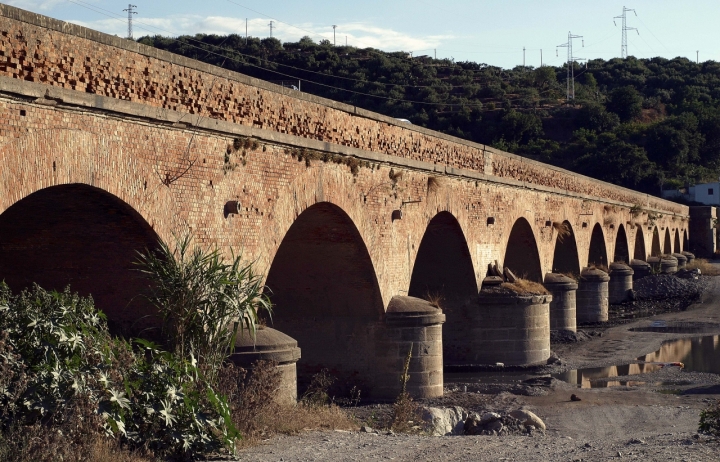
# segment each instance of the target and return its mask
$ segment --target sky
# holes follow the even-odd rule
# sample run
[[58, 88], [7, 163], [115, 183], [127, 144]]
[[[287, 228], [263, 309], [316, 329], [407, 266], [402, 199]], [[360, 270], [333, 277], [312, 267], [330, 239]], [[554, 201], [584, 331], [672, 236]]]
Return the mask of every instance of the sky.
[[[207, 33], [244, 35], [247, 21], [249, 35], [264, 38], [270, 35], [270, 20], [274, 21], [272, 35], [282, 41], [296, 41], [307, 34], [317, 42], [323, 39], [359, 47], [372, 47], [388, 51], [409, 51], [415, 56], [426, 55], [463, 61], [473, 61], [508, 68], [523, 64], [536, 67], [542, 64], [560, 66], [567, 60], [567, 48], [556, 48], [568, 42], [568, 32], [583, 37], [573, 40], [573, 55], [577, 58], [591, 59], [619, 57], [621, 52], [621, 20], [612, 17], [622, 15], [623, 5], [636, 11], [627, 13], [627, 25], [639, 29], [628, 31], [628, 53], [639, 58], [683, 56], [698, 61], [720, 60], [720, 3], [716, 0], [639, 0], [635, 1], [579, 0], [365, 0], [358, 1], [328, 0], [151, 0], [133, 0], [138, 12], [133, 16], [134, 36], [153, 35], [177, 36], [183, 34]], [[103, 0], [0, 0], [8, 4], [111, 34], [127, 36], [127, 1]]]

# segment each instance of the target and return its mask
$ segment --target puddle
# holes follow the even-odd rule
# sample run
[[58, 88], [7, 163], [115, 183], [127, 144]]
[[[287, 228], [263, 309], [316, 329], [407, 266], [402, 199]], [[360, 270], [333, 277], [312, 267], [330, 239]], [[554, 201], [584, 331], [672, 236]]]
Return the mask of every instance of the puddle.
[[633, 332], [646, 332], [669, 333], [694, 333], [698, 334], [716, 332], [720, 329], [720, 325], [708, 323], [696, 322], [666, 322], [661, 320], [657, 320], [646, 326], [628, 329]]
[[[649, 385], [646, 381], [630, 379], [627, 377], [656, 371], [668, 366], [673, 367], [671, 363], [683, 363], [685, 371], [714, 373], [720, 375], [720, 336], [716, 335], [670, 341], [664, 344], [655, 352], [638, 357], [635, 362], [629, 364], [598, 368], [579, 369], [552, 375], [557, 379], [576, 384], [582, 388], [602, 388], [616, 386], [636, 386]], [[623, 380], [606, 380], [614, 377], [623, 377]], [[660, 385], [664, 383], [653, 382], [649, 384]]]

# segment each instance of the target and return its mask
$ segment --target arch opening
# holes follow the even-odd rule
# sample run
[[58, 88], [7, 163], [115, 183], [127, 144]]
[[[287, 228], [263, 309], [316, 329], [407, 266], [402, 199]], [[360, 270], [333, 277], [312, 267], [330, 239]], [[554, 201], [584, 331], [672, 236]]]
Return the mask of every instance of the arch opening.
[[467, 302], [477, 297], [478, 289], [472, 260], [465, 236], [456, 218], [450, 212], [440, 212], [429, 222], [420, 244], [413, 268], [408, 295], [429, 300], [437, 299], [447, 317], [443, 329], [443, 355], [446, 364], [467, 363], [470, 338], [473, 334], [472, 329], [468, 328], [471, 316]]
[[675, 253], [679, 253], [682, 251], [680, 239], [680, 234], [679, 229], [675, 229], [674, 239], [673, 252]]
[[552, 267], [552, 272], [556, 273], [571, 274], [579, 277], [580, 271], [580, 264], [575, 235], [571, 225], [567, 220], [562, 223], [562, 230], [559, 230], [556, 239]]
[[303, 355], [298, 363], [298, 382], [301, 387], [307, 385], [314, 374], [326, 369], [342, 383], [353, 383], [366, 394], [373, 371], [374, 334], [384, 316], [384, 309], [376, 274], [366, 246], [356, 226], [345, 212], [334, 204], [322, 202], [310, 207], [300, 214], [285, 235], [272, 262], [266, 282], [273, 305], [273, 327], [295, 338]]
[[623, 262], [629, 265], [630, 261], [630, 256], [628, 241], [626, 232], [624, 227], [621, 223], [618, 227], [615, 243], [613, 262]]
[[469, 249], [463, 231], [454, 216], [448, 212], [440, 212], [430, 221], [422, 238], [414, 265], [408, 292], [409, 296], [427, 299], [431, 297], [439, 296], [442, 301], [451, 304], [464, 301], [469, 298], [477, 295], [478, 288]]
[[599, 223], [594, 226], [591, 237], [588, 258], [588, 266], [606, 267], [608, 266], [608, 262], [606, 246], [604, 235], [602, 228]]
[[643, 231], [641, 226], [636, 226], [636, 232], [634, 249], [633, 258], [638, 260], [645, 261], [647, 257], [646, 254], [645, 244]]
[[536, 240], [529, 222], [523, 217], [517, 219], [512, 228], [508, 242], [503, 263], [505, 267], [511, 269], [517, 276], [537, 282], [542, 282], [542, 274], [539, 253]]
[[101, 189], [83, 184], [68, 184], [41, 189], [15, 203], [0, 215], [0, 280], [4, 279], [15, 293], [35, 283], [48, 290], [62, 291], [69, 285], [72, 291], [84, 296], [92, 295], [96, 307], [106, 313], [111, 330], [118, 335], [138, 335], [144, 328], [157, 325], [156, 310], [141, 296], [147, 293], [148, 283], [136, 269], [137, 251], [157, 248], [158, 236], [144, 218], [129, 205], [117, 197]]
[[672, 244], [671, 239], [670, 232], [669, 228], [666, 228], [665, 233], [663, 248], [663, 253], [668, 255], [672, 253]]
[[684, 231], [683, 229], [683, 250], [687, 251], [689, 248], [689, 243], [688, 232], [686, 228]]
[[658, 256], [662, 254], [662, 250], [660, 242], [659, 231], [657, 227], [654, 227], [653, 232], [652, 245], [651, 252], [651, 256]]

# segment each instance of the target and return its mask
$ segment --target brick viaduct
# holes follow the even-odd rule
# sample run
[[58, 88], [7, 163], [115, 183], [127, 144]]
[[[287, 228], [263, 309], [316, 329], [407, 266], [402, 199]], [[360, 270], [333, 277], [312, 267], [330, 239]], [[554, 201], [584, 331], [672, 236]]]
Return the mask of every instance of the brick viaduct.
[[[549, 271], [579, 273], [582, 267], [683, 250], [688, 240], [689, 211], [686, 207], [340, 103], [297, 92], [125, 40], [0, 4], [0, 274], [16, 291], [33, 281], [59, 289], [68, 284], [82, 293], [91, 293], [119, 331], [133, 331], [147, 309], [137, 297], [144, 285], [132, 269], [134, 251], [154, 244], [159, 237], [171, 243], [174, 235], [191, 232], [199, 243], [242, 251], [266, 276], [275, 305], [274, 326], [297, 339], [302, 350], [301, 376], [325, 366], [373, 386], [372, 374], [384, 352], [374, 340], [383, 328], [388, 305], [394, 296], [440, 294], [446, 307], [445, 340], [467, 326], [452, 308], [477, 294], [490, 262], [496, 261], [538, 282]], [[558, 241], [557, 224], [567, 223], [573, 234]]]

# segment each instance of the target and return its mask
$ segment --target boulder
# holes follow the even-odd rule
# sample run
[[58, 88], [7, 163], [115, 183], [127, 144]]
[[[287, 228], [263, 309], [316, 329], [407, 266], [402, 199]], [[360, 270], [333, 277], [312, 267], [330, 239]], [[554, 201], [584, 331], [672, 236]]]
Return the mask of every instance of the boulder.
[[422, 418], [426, 425], [427, 432], [434, 436], [462, 435], [464, 432], [464, 425], [468, 415], [468, 411], [461, 407], [457, 406], [447, 408], [425, 407], [422, 408]]
[[527, 426], [532, 426], [539, 429], [545, 430], [546, 427], [543, 421], [536, 415], [530, 411], [519, 409], [521, 410], [512, 411], [509, 415], [514, 418], [520, 421]]

